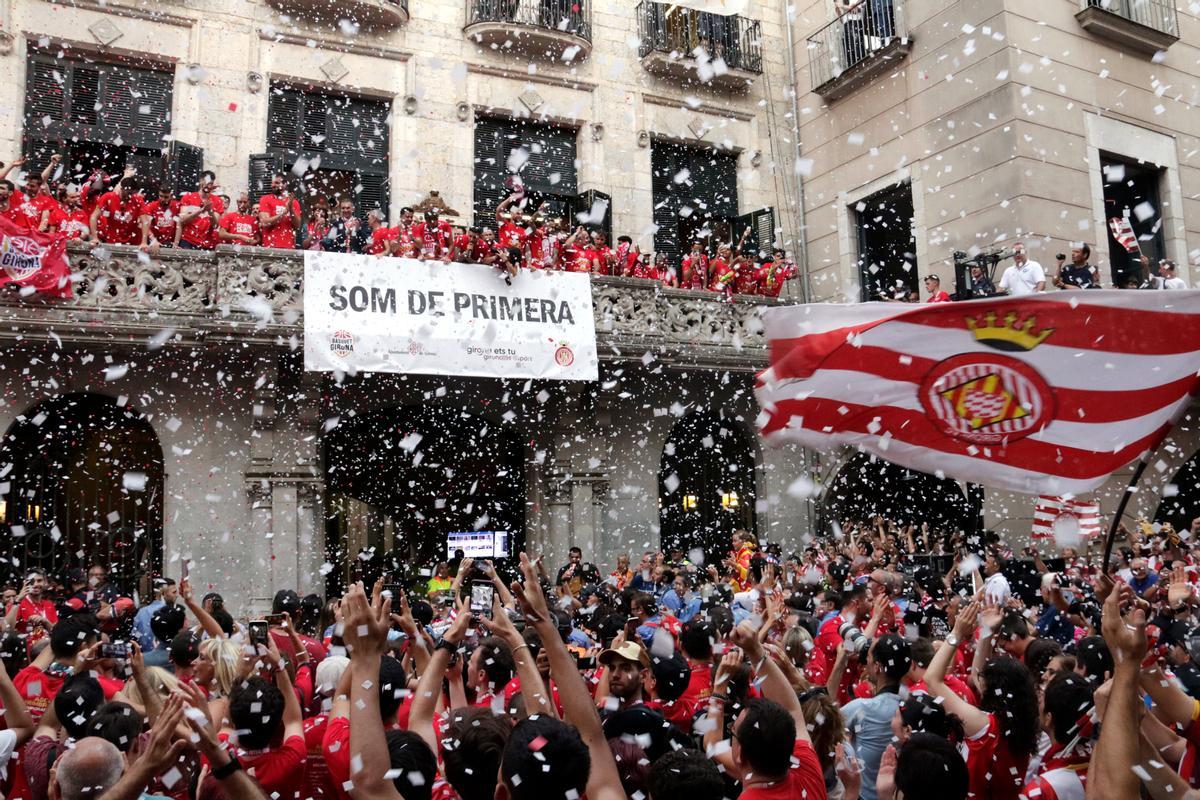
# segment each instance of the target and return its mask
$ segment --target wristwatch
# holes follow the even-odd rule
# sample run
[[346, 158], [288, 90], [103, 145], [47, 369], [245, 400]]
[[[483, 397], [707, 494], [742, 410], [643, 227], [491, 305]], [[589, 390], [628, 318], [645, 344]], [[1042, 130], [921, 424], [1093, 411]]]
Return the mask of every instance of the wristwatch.
[[452, 642], [446, 639], [444, 635], [440, 636], [435, 644], [435, 650], [441, 649], [451, 653], [452, 654], [457, 653], [459, 647], [459, 643]]
[[212, 770], [213, 777], [219, 780], [223, 780], [227, 778], [237, 771], [243, 769], [242, 765], [234, 753], [229, 752], [229, 761], [225, 764]]

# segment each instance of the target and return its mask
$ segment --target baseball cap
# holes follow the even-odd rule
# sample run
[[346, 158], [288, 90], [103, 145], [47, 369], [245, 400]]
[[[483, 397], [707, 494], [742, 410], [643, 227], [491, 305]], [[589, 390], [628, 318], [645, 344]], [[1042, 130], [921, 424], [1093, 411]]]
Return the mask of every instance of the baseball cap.
[[651, 656], [651, 668], [655, 678], [655, 685], [658, 698], [664, 702], [673, 702], [681, 696], [688, 687], [691, 676], [691, 668], [687, 662], [677, 650], [668, 658], [657, 656]]
[[601, 665], [608, 666], [617, 658], [637, 663], [647, 667], [651, 666], [649, 657], [645, 649], [637, 642], [626, 641], [616, 647], [607, 649], [600, 653], [598, 660]]

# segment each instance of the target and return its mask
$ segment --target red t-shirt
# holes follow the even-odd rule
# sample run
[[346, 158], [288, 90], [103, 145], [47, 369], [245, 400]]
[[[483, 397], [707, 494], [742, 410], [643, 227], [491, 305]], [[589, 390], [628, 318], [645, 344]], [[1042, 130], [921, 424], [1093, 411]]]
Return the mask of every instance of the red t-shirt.
[[41, 616], [52, 626], [57, 623], [58, 619], [57, 611], [54, 603], [48, 600], [35, 601], [27, 596], [20, 601], [15, 621], [15, 627], [19, 633], [27, 633], [29, 629], [28, 620], [36, 616]]
[[497, 242], [493, 241], [486, 241], [481, 238], [476, 239], [471, 251], [471, 257], [473, 262], [481, 263], [495, 254]]
[[[61, 207], [53, 197], [43, 194], [31, 197], [22, 193], [14, 193], [13, 198], [20, 197], [20, 203], [15, 213], [25, 220], [24, 224], [35, 229], [39, 227], [44, 215], [51, 215]], [[15, 207], [10, 200], [10, 210]]]
[[681, 287], [687, 289], [706, 289], [708, 282], [709, 263], [707, 256], [703, 253], [695, 255], [690, 254], [682, 260], [682, 274]]
[[64, 676], [47, 674], [35, 665], [31, 665], [19, 671], [12, 681], [16, 689], [26, 704], [33, 720], [36, 724], [45, 713], [57, 693], [65, 681]]
[[143, 206], [142, 215], [150, 217], [150, 231], [159, 242], [174, 243], [176, 224], [179, 211], [179, 202], [174, 199], [164, 204], [157, 199]]
[[613, 256], [613, 252], [610, 247], [604, 246], [605, 247], [595, 248], [589, 250], [590, 259], [593, 265], [593, 270], [595, 274], [603, 276], [608, 276], [613, 274], [612, 260]]
[[411, 230], [411, 234], [419, 253], [418, 257], [425, 259], [435, 259], [439, 258], [448, 251], [453, 237], [453, 229], [448, 222], [440, 220], [434, 227], [422, 222], [414, 225]]
[[526, 266], [532, 269], [553, 269], [557, 267], [556, 262], [559, 250], [556, 238], [547, 234], [545, 227], [536, 229], [528, 235], [529, 257]]
[[563, 260], [564, 264], [563, 269], [570, 272], [591, 272], [591, 261], [593, 254], [591, 250], [574, 246], [563, 248]]
[[7, 207], [2, 213], [15, 224], [30, 228], [37, 228], [36, 219], [31, 214], [33, 208], [28, 205], [25, 195], [19, 191], [13, 191], [10, 196]]
[[61, 207], [51, 214], [50, 224], [52, 228], [67, 235], [71, 239], [77, 239], [90, 232], [90, 217], [81, 207], [71, 210]]
[[758, 274], [758, 268], [754, 263], [740, 262], [735, 269], [734, 285], [737, 293], [741, 294], [752, 295], [759, 293]]
[[795, 275], [796, 269], [794, 264], [786, 262], [769, 262], [758, 267], [757, 282], [761, 296], [778, 297], [785, 281]]
[[[294, 219], [290, 217], [285, 217], [273, 225], [261, 228], [261, 241], [263, 247], [268, 247], [286, 249], [294, 249], [296, 245]], [[286, 207], [282, 197], [269, 193], [263, 195], [259, 201], [259, 211], [273, 217], [277, 215]], [[300, 212], [300, 204], [296, 198], [291, 199], [291, 209], [298, 219]]]
[[1023, 786], [1030, 755], [1018, 759], [1013, 755], [1006, 740], [1001, 733], [998, 721], [994, 714], [989, 714], [989, 725], [976, 737], [965, 740], [968, 749], [967, 764], [969, 779], [968, 796], [976, 800], [1017, 800]]
[[947, 292], [943, 290], [939, 290], [930, 296], [926, 302], [930, 303], [950, 302], [951, 299]]
[[139, 223], [143, 207], [143, 197], [133, 193], [123, 200], [117, 191], [109, 191], [98, 202], [100, 213], [97, 225], [97, 234], [102, 243], [135, 245], [140, 243], [140, 232]]
[[399, 234], [399, 229], [381, 226], [372, 232], [370, 243], [368, 246], [367, 253], [373, 255], [380, 255], [386, 252], [390, 242], [396, 241]]
[[250, 214], [245, 214], [235, 211], [230, 211], [222, 216], [219, 223], [221, 229], [225, 232], [240, 235], [249, 236], [256, 241], [259, 227], [258, 219]]
[[[216, 244], [216, 232], [213, 228], [210, 216], [202, 212], [183, 225], [180, 239], [200, 249], [212, 249]], [[190, 192], [182, 196], [179, 201], [180, 210], [190, 207], [196, 209], [202, 206], [203, 200], [199, 192]], [[210, 193], [211, 209], [220, 217], [225, 211], [224, 203], [219, 196]]]
[[250, 753], [239, 751], [237, 755], [244, 768], [256, 779], [266, 796], [278, 800], [300, 800], [305, 797], [305, 768], [307, 757], [307, 751], [304, 738], [300, 736], [292, 736], [282, 743], [281, 747]]
[[498, 238], [502, 246], [506, 248], [513, 248], [523, 250], [528, 236], [528, 232], [524, 227], [506, 219], [499, 225]]
[[793, 764], [786, 778], [768, 786], [762, 787], [754, 786], [743, 790], [737, 800], [824, 800], [827, 796], [823, 772], [815, 751], [810, 743], [801, 739], [796, 739], [793, 751]]
[[735, 277], [734, 271], [723, 259], [718, 257], [712, 260], [709, 265], [710, 281], [709, 287], [710, 291], [721, 292], [732, 290]]
[[304, 720], [303, 726], [307, 753], [305, 798], [332, 800], [338, 796], [338, 789], [328, 768], [323, 751], [323, 743], [329, 717], [323, 714]]
[[349, 780], [351, 755], [350, 750], [350, 730], [348, 717], [336, 717], [328, 719], [324, 727], [322, 750], [326, 766], [335, 789], [335, 797], [344, 800], [349, 794], [343, 789], [343, 785]]
[[[412, 233], [412, 226], [405, 226], [401, 224], [395, 228], [395, 234], [394, 238], [397, 244], [396, 250], [394, 254], [398, 257], [409, 258], [416, 258], [416, 247]], [[460, 237], [458, 244], [459, 249], [465, 249], [467, 246], [463, 240], [469, 241], [469, 237]]]
[[110, 678], [101, 674], [93, 672], [93, 676], [101, 686], [106, 701], [112, 700], [115, 695], [124, 689], [125, 685], [125, 681], [115, 678]]

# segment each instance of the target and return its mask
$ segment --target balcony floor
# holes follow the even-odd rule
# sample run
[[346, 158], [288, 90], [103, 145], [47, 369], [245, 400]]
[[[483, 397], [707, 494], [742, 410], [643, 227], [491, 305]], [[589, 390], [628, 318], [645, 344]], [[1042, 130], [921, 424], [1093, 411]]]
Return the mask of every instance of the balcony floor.
[[589, 57], [592, 49], [592, 42], [577, 33], [506, 21], [476, 21], [465, 26], [463, 32], [472, 41], [483, 47], [532, 56], [539, 56], [557, 61], [564, 59], [574, 47], [570, 61], [578, 61]]
[[682, 57], [676, 54], [653, 50], [640, 59], [646, 71], [665, 78], [687, 82], [694, 82], [717, 89], [728, 91], [747, 90], [758, 77], [759, 73], [750, 70], [737, 68], [728, 68], [720, 74], [715, 74], [707, 81], [702, 81], [698, 73], [698, 61], [692, 57]]

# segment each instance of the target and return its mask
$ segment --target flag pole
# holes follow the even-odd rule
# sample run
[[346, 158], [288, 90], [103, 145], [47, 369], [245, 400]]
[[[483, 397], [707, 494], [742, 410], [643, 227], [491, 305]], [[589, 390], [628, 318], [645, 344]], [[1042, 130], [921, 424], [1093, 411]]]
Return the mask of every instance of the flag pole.
[[1126, 507], [1130, 498], [1135, 491], [1154, 449], [1150, 449], [1139, 462], [1125, 490], [1116, 510], [1107, 535], [1103, 553], [1102, 572], [1106, 574], [1111, 570], [1109, 564], [1116, 533], [1120, 525]]

